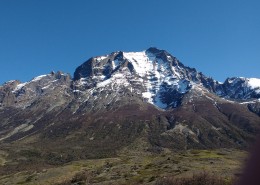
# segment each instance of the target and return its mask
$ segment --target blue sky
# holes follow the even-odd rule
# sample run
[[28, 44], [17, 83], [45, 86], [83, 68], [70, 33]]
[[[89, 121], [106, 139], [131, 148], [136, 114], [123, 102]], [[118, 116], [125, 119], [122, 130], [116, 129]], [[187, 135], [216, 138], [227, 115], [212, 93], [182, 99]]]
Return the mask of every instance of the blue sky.
[[79, 0], [0, 0], [0, 84], [8, 80], [17, 79], [23, 81], [27, 81], [36, 76], [59, 70], [73, 74], [75, 68], [92, 56], [107, 54], [117, 50], [130, 51], [141, 51], [153, 46], [166, 50], [178, 58], [185, 65], [196, 68], [203, 73], [223, 82], [226, 77], [238, 76], [253, 77], [260, 77], [260, 0], [219, 0], [215, 1], [203, 0]]

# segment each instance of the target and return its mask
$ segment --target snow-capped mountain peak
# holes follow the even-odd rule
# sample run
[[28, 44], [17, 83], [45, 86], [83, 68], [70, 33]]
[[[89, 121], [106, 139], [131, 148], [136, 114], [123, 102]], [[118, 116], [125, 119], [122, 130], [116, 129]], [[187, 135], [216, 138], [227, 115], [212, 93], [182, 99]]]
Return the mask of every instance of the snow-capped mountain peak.
[[236, 77], [231, 77], [233, 78], [229, 78], [223, 83], [222, 88], [223, 90], [221, 95], [227, 98], [236, 99], [246, 100], [252, 98], [260, 98], [260, 79], [254, 78]]
[[[0, 91], [4, 92], [0, 96], [2, 103], [6, 98], [9, 106], [13, 102], [18, 102], [15, 106], [21, 105], [18, 103], [22, 101], [22, 106], [29, 104], [36, 98], [52, 92], [56, 89], [64, 91], [66, 96], [76, 96], [76, 101], [83, 102], [92, 102], [91, 105], [95, 106], [100, 102], [94, 102], [101, 98], [104, 102], [105, 106], [114, 101], [115, 102], [125, 95], [133, 96], [140, 101], [152, 104], [159, 108], [166, 109], [180, 106], [183, 98], [193, 87], [198, 86], [203, 91], [211, 93], [227, 99], [233, 99], [246, 100], [252, 98], [260, 99], [260, 79], [252, 78], [228, 78], [223, 84], [217, 81], [204, 75], [195, 69], [184, 65], [175, 57], [170, 54], [166, 51], [155, 48], [150, 48], [146, 50], [138, 52], [126, 52], [118, 51], [107, 55], [94, 57], [91, 58], [78, 67], [75, 71], [73, 80], [68, 74], [59, 73], [52, 73], [36, 77], [28, 82], [22, 83], [18, 81], [9, 82], [0, 87]], [[5, 93], [10, 90], [12, 93]]]
[[174, 57], [165, 51], [154, 48], [149, 48], [148, 50], [137, 52], [114, 52], [109, 55], [92, 58], [77, 68], [75, 73], [74, 78], [78, 83], [76, 83], [76, 88], [97, 89], [101, 88], [107, 90], [125, 88], [129, 89], [134, 93], [138, 94], [147, 102], [155, 105], [160, 108], [175, 107], [180, 104], [180, 99], [192, 86], [190, 82], [201, 83], [201, 78], [204, 76], [193, 69], [185, 66]]

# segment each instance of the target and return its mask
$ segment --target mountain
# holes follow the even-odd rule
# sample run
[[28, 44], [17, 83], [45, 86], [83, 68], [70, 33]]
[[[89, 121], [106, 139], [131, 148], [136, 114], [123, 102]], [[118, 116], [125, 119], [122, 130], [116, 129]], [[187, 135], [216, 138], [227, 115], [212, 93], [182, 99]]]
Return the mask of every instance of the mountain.
[[260, 97], [260, 79], [254, 78], [247, 78], [239, 77], [241, 78], [232, 77], [234, 78], [230, 78], [226, 79], [226, 80], [222, 86], [223, 91], [219, 92], [216, 93], [219, 95], [228, 98], [236, 99], [237, 100], [241, 99], [244, 100], [254, 98], [259, 99]]
[[[175, 57], [166, 51], [155, 48], [150, 48], [141, 52], [114, 52], [108, 55], [90, 58], [76, 69], [73, 78], [68, 74], [60, 72], [55, 72], [37, 77], [28, 82], [22, 83], [16, 80], [7, 82], [0, 87], [0, 145], [2, 150], [8, 151], [10, 157], [18, 159], [12, 169], [22, 169], [28, 167], [28, 160], [34, 160], [42, 164], [62, 164], [74, 160], [114, 156], [123, 149], [157, 152], [166, 149], [172, 150], [218, 148], [228, 147], [241, 148], [247, 148], [250, 142], [254, 140], [256, 134], [259, 129], [260, 113], [260, 79], [250, 78], [228, 78], [223, 84], [192, 68], [184, 65]], [[25, 159], [25, 155], [30, 157]]]

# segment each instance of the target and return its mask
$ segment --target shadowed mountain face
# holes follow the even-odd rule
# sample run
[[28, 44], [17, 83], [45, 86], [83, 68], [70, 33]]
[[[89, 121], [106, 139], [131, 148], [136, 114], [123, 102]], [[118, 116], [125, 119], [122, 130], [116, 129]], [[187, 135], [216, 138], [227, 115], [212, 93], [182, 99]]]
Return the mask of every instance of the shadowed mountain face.
[[[138, 146], [143, 146], [140, 150], [153, 151], [159, 151], [167, 148], [174, 150], [196, 148], [216, 148], [227, 147], [246, 148], [249, 142], [253, 140], [259, 128], [260, 119], [259, 115], [260, 79], [230, 78], [223, 83], [207, 77], [193, 68], [185, 66], [176, 58], [167, 52], [156, 48], [151, 48], [141, 52], [114, 52], [109, 55], [91, 58], [76, 69], [72, 79], [70, 75], [59, 72], [40, 76], [28, 82], [10, 81], [0, 86], [0, 145], [3, 150], [8, 150], [14, 158], [25, 155], [23, 149], [27, 147], [34, 151], [33, 155], [43, 163], [54, 164], [61, 164], [73, 160], [112, 156], [122, 149], [134, 144]], [[26, 162], [21, 159], [18, 164]]]

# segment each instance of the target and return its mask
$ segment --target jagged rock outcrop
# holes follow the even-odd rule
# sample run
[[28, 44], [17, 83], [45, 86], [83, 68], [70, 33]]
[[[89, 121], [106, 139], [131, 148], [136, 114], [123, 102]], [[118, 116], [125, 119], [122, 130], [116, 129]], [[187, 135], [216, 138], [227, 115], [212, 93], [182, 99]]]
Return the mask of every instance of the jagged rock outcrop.
[[70, 90], [70, 86], [72, 82], [71, 78], [69, 74], [65, 74], [61, 72], [56, 72], [58, 73], [51, 72], [50, 74], [38, 76], [28, 82], [22, 83], [18, 81], [11, 81], [6, 83], [2, 86], [0, 88], [0, 102], [3, 108], [4, 107], [10, 107], [8, 106], [17, 107], [25, 107], [29, 106], [35, 101], [45, 96], [55, 96], [64, 95], [65, 93], [70, 94], [71, 88]]
[[260, 102], [249, 102], [251, 103], [247, 103], [249, 104], [247, 105], [249, 110], [255, 113], [259, 116], [260, 116]]

